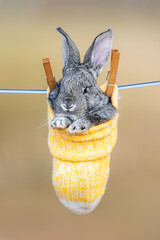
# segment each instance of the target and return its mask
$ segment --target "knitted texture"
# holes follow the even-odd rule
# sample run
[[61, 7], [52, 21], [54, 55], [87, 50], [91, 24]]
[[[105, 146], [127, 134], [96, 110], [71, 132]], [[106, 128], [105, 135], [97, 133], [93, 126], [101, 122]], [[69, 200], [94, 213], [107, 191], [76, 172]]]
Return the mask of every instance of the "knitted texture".
[[[49, 140], [48, 142], [51, 154], [54, 156], [53, 161], [53, 185], [60, 200], [65, 206], [74, 212], [80, 214], [84, 214], [93, 210], [98, 204], [105, 191], [106, 186], [109, 174], [110, 154], [117, 140], [117, 113], [112, 120], [99, 125], [94, 126], [84, 133], [73, 135], [69, 134], [66, 129], [54, 129], [50, 127], [50, 123], [54, 116], [54, 114], [48, 103], [49, 132]], [[118, 95], [117, 86], [115, 86], [112, 98], [112, 104], [117, 108], [117, 103]], [[106, 88], [106, 84], [101, 87], [103, 92]]]

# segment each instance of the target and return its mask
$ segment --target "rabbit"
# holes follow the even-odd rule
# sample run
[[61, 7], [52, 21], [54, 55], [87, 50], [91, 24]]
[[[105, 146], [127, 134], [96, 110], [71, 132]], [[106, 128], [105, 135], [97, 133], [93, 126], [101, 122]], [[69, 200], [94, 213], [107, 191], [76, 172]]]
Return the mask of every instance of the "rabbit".
[[55, 115], [53, 119], [50, 124], [52, 128], [58, 128], [62, 129], [67, 128], [68, 133], [73, 134], [81, 133], [85, 132], [90, 128], [95, 125], [100, 124], [112, 119], [116, 112], [116, 108], [112, 104], [110, 98], [104, 94], [96, 84], [98, 76], [106, 64], [110, 55], [112, 46], [113, 30], [109, 29], [96, 37], [91, 45], [87, 51], [84, 57], [83, 63], [80, 62], [80, 54], [76, 46], [65, 31], [62, 28], [58, 27], [57, 30], [63, 37], [63, 62], [64, 66], [63, 71], [63, 75], [62, 79], [58, 82], [56, 82], [56, 88], [50, 91], [48, 98], [48, 101]]

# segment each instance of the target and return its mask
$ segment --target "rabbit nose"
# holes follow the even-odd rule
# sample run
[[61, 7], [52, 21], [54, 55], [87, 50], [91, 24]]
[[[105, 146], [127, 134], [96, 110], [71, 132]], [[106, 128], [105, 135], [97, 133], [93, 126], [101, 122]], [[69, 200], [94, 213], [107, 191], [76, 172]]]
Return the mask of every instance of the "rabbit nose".
[[72, 99], [68, 98], [67, 97], [64, 101], [64, 106], [65, 104], [66, 108], [70, 108], [73, 104], [72, 103]]
[[66, 98], [64, 101], [63, 105], [62, 103], [62, 108], [66, 110], [72, 110], [73, 109], [75, 105], [73, 104], [73, 100], [69, 98]]

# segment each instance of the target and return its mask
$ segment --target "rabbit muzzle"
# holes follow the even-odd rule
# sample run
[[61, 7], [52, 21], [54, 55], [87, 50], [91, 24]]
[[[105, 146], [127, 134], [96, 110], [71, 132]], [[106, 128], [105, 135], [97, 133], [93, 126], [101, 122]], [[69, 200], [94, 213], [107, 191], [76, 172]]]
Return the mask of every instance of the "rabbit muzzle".
[[72, 99], [68, 98], [67, 97], [61, 105], [62, 109], [67, 112], [70, 112], [74, 110], [76, 106], [76, 104], [74, 104]]

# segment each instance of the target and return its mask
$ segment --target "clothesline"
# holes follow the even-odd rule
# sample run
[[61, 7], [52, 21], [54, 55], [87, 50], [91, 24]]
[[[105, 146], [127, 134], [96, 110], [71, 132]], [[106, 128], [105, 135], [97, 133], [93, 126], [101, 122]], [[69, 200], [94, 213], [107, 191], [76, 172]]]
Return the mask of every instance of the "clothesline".
[[[46, 94], [47, 92], [47, 90], [33, 89], [0, 89], [0, 93], [14, 93], [29, 94]], [[150, 86], [160, 85], [160, 81], [152, 81], [152, 82], [136, 83], [137, 84], [122, 85], [118, 86], [118, 90], [128, 89], [135, 88]]]

